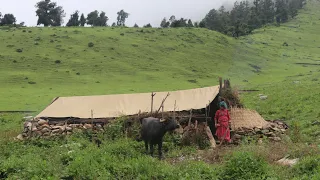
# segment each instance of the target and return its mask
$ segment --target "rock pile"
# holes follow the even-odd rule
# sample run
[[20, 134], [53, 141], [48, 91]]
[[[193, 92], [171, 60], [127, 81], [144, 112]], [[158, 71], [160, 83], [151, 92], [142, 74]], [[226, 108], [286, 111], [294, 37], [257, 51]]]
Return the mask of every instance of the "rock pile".
[[37, 119], [39, 120], [33, 120], [27, 121], [24, 123], [24, 127], [23, 132], [16, 137], [16, 139], [21, 140], [27, 139], [31, 137], [49, 137], [61, 135], [69, 135], [76, 131], [88, 130], [92, 130], [96, 132], [100, 131], [104, 131], [103, 125], [101, 124], [74, 124], [58, 123], [53, 125], [52, 123], [50, 126], [48, 121], [41, 119]]
[[274, 121], [269, 121], [268, 125], [264, 127], [260, 128], [239, 128], [233, 131], [232, 139], [235, 144], [239, 144], [241, 140], [245, 137], [253, 137], [253, 139], [255, 139], [259, 141], [261, 141], [262, 138], [267, 138], [272, 141], [281, 141], [281, 135], [285, 134], [286, 130], [288, 129], [288, 125], [283, 122], [276, 120]]

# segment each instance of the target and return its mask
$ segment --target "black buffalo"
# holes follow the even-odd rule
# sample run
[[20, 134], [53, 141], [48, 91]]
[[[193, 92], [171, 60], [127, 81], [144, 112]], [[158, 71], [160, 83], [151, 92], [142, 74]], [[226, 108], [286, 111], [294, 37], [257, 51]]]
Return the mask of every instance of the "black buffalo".
[[141, 121], [142, 125], [141, 130], [141, 137], [142, 139], [145, 143], [146, 153], [148, 153], [149, 146], [150, 144], [150, 153], [153, 157], [154, 149], [154, 145], [158, 144], [159, 159], [163, 158], [162, 152], [162, 148], [163, 138], [166, 132], [175, 130], [176, 129], [180, 127], [175, 120], [171, 119], [161, 120], [159, 118], [149, 117], [147, 118], [143, 118]]

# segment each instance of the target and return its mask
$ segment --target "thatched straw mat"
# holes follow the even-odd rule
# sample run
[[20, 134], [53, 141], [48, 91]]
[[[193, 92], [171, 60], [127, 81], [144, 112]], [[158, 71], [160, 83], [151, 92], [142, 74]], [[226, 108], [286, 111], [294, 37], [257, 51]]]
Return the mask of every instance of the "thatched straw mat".
[[268, 122], [263, 119], [264, 118], [260, 116], [259, 113], [253, 110], [246, 109], [240, 108], [231, 108], [230, 112], [231, 124], [231, 128], [237, 130], [235, 129], [244, 128], [263, 128], [267, 126], [268, 126]]

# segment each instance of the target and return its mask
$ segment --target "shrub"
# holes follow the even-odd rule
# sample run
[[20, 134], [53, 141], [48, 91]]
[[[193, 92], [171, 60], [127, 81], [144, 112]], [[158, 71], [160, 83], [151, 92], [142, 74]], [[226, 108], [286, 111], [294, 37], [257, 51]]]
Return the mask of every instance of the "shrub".
[[293, 177], [300, 179], [316, 179], [320, 177], [320, 155], [316, 155], [318, 156], [308, 156], [304, 158], [295, 166], [293, 168], [291, 174], [292, 172]]
[[24, 51], [21, 49], [15, 49], [17, 50], [15, 51], [20, 53]]
[[27, 82], [30, 84], [36, 84], [36, 82], [32, 81]]
[[245, 180], [252, 179], [266, 179], [268, 176], [267, 167], [267, 163], [260, 157], [258, 157], [248, 152], [243, 152], [239, 151], [241, 152], [236, 152], [232, 154], [231, 158], [226, 162], [222, 171], [221, 176], [224, 180], [245, 179]]
[[56, 65], [57, 64], [60, 64], [61, 62], [61, 60], [55, 60]]
[[88, 47], [93, 47], [94, 45], [94, 43], [93, 42], [89, 42], [88, 45]]
[[124, 123], [124, 119], [122, 118], [120, 118], [108, 124], [104, 127], [105, 129], [104, 133], [104, 137], [105, 139], [114, 140], [118, 139], [122, 137], [124, 137], [124, 126], [123, 128]]

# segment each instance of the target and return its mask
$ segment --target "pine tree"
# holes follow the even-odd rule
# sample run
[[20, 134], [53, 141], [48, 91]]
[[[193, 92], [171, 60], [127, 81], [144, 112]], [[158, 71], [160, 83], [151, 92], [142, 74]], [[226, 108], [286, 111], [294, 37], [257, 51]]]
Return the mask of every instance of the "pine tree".
[[80, 20], [80, 25], [83, 26], [85, 25], [86, 21], [86, 19], [83, 13], [82, 14]]

